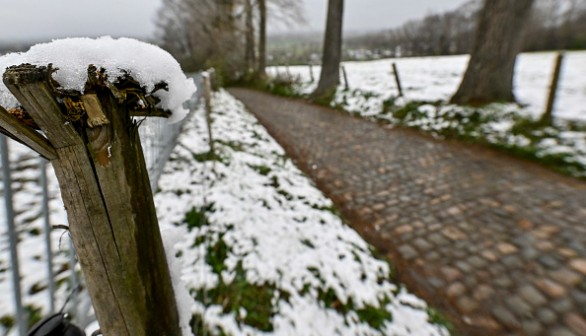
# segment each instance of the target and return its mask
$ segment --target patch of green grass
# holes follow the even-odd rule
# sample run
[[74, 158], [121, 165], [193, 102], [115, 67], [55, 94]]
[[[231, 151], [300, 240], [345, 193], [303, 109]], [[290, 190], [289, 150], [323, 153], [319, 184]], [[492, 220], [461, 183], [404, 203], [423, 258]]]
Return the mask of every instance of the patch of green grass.
[[361, 308], [357, 308], [351, 300], [344, 304], [337, 296], [334, 290], [330, 288], [325, 290], [319, 289], [318, 292], [318, 300], [323, 303], [326, 308], [333, 309], [345, 316], [352, 311], [356, 313], [362, 322], [366, 323], [374, 329], [381, 331], [384, 326], [385, 322], [392, 322], [393, 318], [392, 314], [387, 310], [386, 306], [390, 302], [389, 298], [379, 301], [379, 306], [373, 306], [367, 305]]
[[390, 322], [393, 318], [392, 314], [386, 309], [385, 304], [380, 307], [367, 306], [361, 309], [357, 309], [356, 313], [359, 317], [361, 321], [368, 323], [371, 327], [377, 330], [381, 330], [386, 322]]
[[196, 161], [201, 163], [209, 161], [214, 161], [221, 162], [222, 158], [216, 153], [211, 151], [210, 151], [199, 153], [195, 153], [194, 152], [193, 157]]
[[215, 244], [208, 246], [206, 257], [206, 263], [211, 266], [213, 270], [216, 274], [220, 275], [222, 271], [226, 270], [227, 266], [225, 265], [225, 261], [227, 258], [230, 250], [229, 246], [225, 243], [223, 239], [223, 235], [220, 235], [219, 239]]
[[42, 310], [41, 308], [30, 305], [26, 305], [25, 304], [24, 309], [28, 317], [28, 327], [29, 329], [33, 326], [43, 318], [42, 314]]
[[264, 165], [250, 165], [248, 166], [257, 172], [261, 175], [266, 176], [270, 175], [268, 174], [273, 170], [269, 167]]
[[456, 329], [453, 323], [452, 323], [441, 313], [435, 309], [430, 307], [427, 308], [427, 313], [429, 317], [429, 322], [436, 325], [445, 327], [448, 331], [449, 331], [450, 335], [456, 336], [457, 334]]
[[271, 186], [276, 189], [278, 189], [280, 188], [280, 184], [278, 180], [278, 177], [276, 176], [271, 176], [271, 182], [270, 186]]
[[206, 213], [214, 212], [214, 205], [213, 203], [201, 208], [192, 207], [190, 211], [186, 213], [183, 223], [187, 224], [188, 231], [192, 231], [195, 228], [200, 228], [203, 226], [208, 224]]
[[14, 327], [16, 323], [16, 321], [14, 317], [10, 315], [5, 315], [1, 317], [0, 318], [0, 325], [7, 331]]
[[[391, 114], [395, 123], [419, 129], [445, 138], [486, 145], [513, 155], [539, 163], [555, 171], [582, 179], [586, 179], [586, 166], [574, 159], [574, 155], [570, 153], [547, 153], [539, 146], [540, 142], [546, 139], [559, 139], [559, 134], [565, 130], [569, 130], [586, 133], [586, 125], [579, 122], [566, 122], [562, 125], [551, 125], [539, 120], [531, 119], [513, 111], [505, 111], [497, 105], [491, 105], [481, 108], [470, 108], [447, 110], [443, 110], [441, 114], [430, 115], [420, 110], [421, 106], [428, 104], [439, 106], [440, 102], [413, 101], [401, 106], [395, 106], [395, 100], [391, 98], [385, 102], [383, 114]], [[505, 134], [492, 131], [485, 126], [500, 121], [506, 121], [512, 123], [509, 133]], [[511, 143], [507, 136], [516, 136], [526, 139], [527, 144]], [[433, 127], [441, 124], [443, 127]]]
[[277, 189], [277, 193], [281, 195], [288, 201], [292, 201], [294, 198], [294, 196], [288, 192], [282, 189]]
[[222, 330], [218, 328], [209, 328], [205, 323], [203, 317], [199, 314], [193, 314], [190, 322], [190, 326], [194, 335], [202, 335], [227, 336], [227, 334]]
[[232, 141], [216, 140], [215, 142], [221, 145], [231, 148], [232, 150], [240, 152], [244, 150], [244, 146], [241, 142]]
[[276, 312], [272, 304], [272, 301], [276, 294], [280, 298], [287, 300], [289, 296], [286, 292], [277, 291], [274, 285], [268, 284], [251, 284], [246, 278], [246, 274], [241, 264], [239, 264], [234, 271], [235, 275], [234, 279], [229, 283], [220, 282], [215, 288], [197, 293], [197, 299], [202, 302], [205, 306], [218, 305], [222, 307], [225, 314], [232, 313], [236, 316], [236, 320], [241, 323], [251, 326], [259, 330], [267, 332], [273, 331], [272, 319]]
[[329, 212], [329, 213], [333, 214], [333, 215], [341, 218], [342, 216], [341, 212], [336, 208], [334, 204], [328, 206], [315, 204], [309, 204], [306, 202], [307, 205], [316, 210]]
[[201, 235], [195, 239], [195, 240], [192, 246], [192, 247], [196, 247], [201, 245], [205, 243], [207, 240], [205, 236]]

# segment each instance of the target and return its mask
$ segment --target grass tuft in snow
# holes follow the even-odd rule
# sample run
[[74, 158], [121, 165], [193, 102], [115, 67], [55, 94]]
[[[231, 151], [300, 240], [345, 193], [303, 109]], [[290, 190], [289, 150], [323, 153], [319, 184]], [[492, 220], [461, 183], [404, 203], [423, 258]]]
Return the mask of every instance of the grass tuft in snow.
[[11, 315], [5, 315], [0, 317], [0, 327], [1, 325], [4, 330], [9, 330], [13, 328], [15, 326], [16, 322], [15, 318]]
[[208, 161], [220, 161], [223, 159], [215, 153], [211, 151], [204, 151], [206, 152], [199, 153], [195, 153], [193, 154], [193, 158], [198, 162], [202, 163]]
[[185, 215], [185, 219], [182, 221], [186, 224], [189, 231], [193, 230], [195, 228], [200, 228], [208, 223], [206, 215], [206, 212], [213, 212], [213, 204], [210, 204], [205, 206], [205, 207], [201, 209], [197, 209], [194, 207]]
[[443, 326], [449, 331], [451, 335], [457, 335], [457, 333], [454, 324], [445, 317], [442, 313], [431, 307], [427, 307], [427, 313], [430, 319], [430, 322], [434, 324]]
[[[288, 294], [278, 290], [274, 285], [268, 284], [253, 284], [248, 281], [244, 270], [240, 262], [234, 270], [234, 278], [227, 282], [221, 280], [217, 286], [208, 290], [200, 290], [195, 293], [195, 298], [201, 302], [207, 307], [221, 306], [223, 314], [233, 314], [237, 322], [243, 324], [253, 327], [261, 331], [273, 331], [272, 318], [276, 313], [276, 309], [273, 306], [273, 300], [287, 300]], [[207, 251], [211, 254], [218, 253], [223, 253], [222, 249], [227, 247], [224, 242], [224, 246], [216, 246], [213, 251]], [[219, 275], [225, 268], [223, 266], [213, 270]], [[208, 262], [214, 263], [218, 260], [208, 260]], [[219, 247], [220, 251], [216, 251]]]
[[489, 145], [493, 147], [527, 159], [533, 160], [564, 174], [584, 179], [586, 178], [586, 123], [575, 121], [558, 121], [551, 125], [540, 121], [526, 115], [520, 108], [513, 104], [491, 104], [480, 108], [446, 105], [441, 102], [411, 101], [402, 105], [393, 105], [392, 100], [385, 105], [385, 110], [376, 118], [386, 120], [392, 123], [414, 128], [442, 137], [467, 141]]

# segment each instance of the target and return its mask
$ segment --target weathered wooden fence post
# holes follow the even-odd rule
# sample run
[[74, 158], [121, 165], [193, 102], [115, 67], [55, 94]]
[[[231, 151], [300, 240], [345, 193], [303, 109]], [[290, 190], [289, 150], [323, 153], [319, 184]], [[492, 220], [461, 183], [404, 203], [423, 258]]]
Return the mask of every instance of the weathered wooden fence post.
[[341, 66], [341, 68], [343, 76], [344, 82], [344, 86], [346, 91], [349, 90], [349, 84], [346, 70], [344, 66]]
[[313, 70], [313, 65], [311, 64], [309, 64], [309, 71], [310, 77], [310, 81], [313, 82], [315, 81]]
[[563, 52], [558, 52], [555, 62], [555, 66], [551, 82], [550, 91], [548, 97], [546, 108], [540, 120], [545, 123], [551, 124], [553, 117], [553, 109], [556, 97], [560, 76], [562, 64], [563, 64], [564, 54]]
[[393, 62], [392, 64], [392, 68], [394, 76], [398, 91], [399, 97], [401, 97], [403, 96], [403, 92], [401, 83], [396, 63]]
[[207, 72], [202, 75], [203, 83], [203, 88], [204, 92], [203, 92], [205, 108], [205, 115], [207, 126], [208, 137], [209, 147], [209, 153], [211, 159], [215, 156], [215, 149], [213, 137], [212, 126], [212, 115], [211, 117], [212, 109], [212, 102], [211, 104], [212, 96], [211, 73]]
[[31, 139], [25, 139], [52, 161], [61, 189], [70, 224], [70, 230], [103, 335], [127, 336], [166, 335], [173, 336], [180, 335], [178, 313], [158, 223], [138, 132], [138, 124], [132, 116], [146, 111], [135, 111], [136, 101], [149, 102], [141, 93], [140, 85], [129, 78], [117, 84], [107, 83], [104, 73], [90, 66], [84, 94], [59, 90], [51, 77], [52, 67], [41, 67], [24, 64], [7, 68], [3, 76], [4, 82], [49, 140], [32, 130]]

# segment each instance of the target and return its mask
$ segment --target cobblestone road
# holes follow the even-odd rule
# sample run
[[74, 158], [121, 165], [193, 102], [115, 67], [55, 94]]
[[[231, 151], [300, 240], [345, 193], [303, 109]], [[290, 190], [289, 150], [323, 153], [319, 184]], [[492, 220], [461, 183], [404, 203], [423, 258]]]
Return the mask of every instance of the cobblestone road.
[[386, 127], [354, 118], [334, 110], [243, 89], [230, 89], [231, 93], [246, 104], [296, 162], [339, 207], [350, 224], [392, 261], [401, 281], [453, 319], [462, 335], [517, 335], [586, 336], [586, 183], [556, 175], [530, 163], [522, 162], [489, 150], [433, 140], [410, 130]]

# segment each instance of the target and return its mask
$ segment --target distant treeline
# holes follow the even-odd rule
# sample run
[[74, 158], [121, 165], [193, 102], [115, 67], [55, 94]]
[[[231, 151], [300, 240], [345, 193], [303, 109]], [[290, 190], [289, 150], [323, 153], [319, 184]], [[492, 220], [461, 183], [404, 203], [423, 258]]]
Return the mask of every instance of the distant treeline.
[[[346, 49], [353, 50], [379, 50], [378, 54], [387, 51], [396, 56], [416, 56], [466, 54], [470, 52], [474, 38], [477, 15], [482, 6], [482, 0], [471, 0], [456, 10], [440, 14], [431, 14], [419, 20], [410, 21], [395, 29], [352, 37], [345, 40]], [[531, 51], [565, 49], [586, 49], [586, 0], [537, 0], [532, 15], [530, 22], [526, 27], [523, 51]]]

